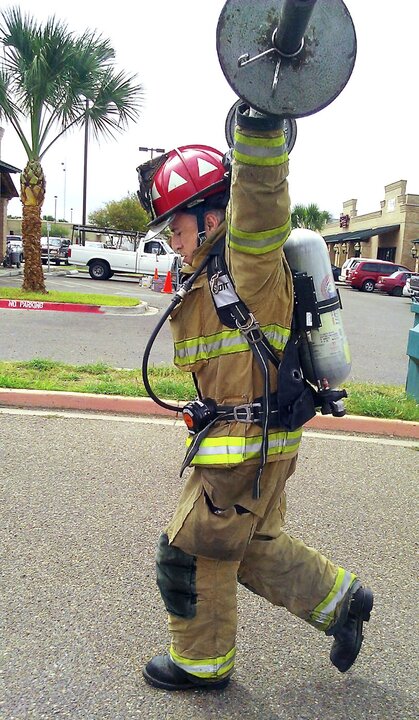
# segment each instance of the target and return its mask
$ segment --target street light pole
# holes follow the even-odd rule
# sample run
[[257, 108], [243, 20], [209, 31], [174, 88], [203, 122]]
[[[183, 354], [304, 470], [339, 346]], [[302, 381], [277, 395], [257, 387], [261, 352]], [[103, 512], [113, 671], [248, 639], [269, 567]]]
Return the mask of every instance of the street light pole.
[[[85, 226], [86, 224], [87, 206], [86, 200], [87, 196], [87, 169], [88, 147], [88, 119], [89, 101], [86, 97], [85, 115], [84, 130], [85, 128], [84, 141], [84, 156], [83, 179], [83, 189], [82, 212], [82, 225]], [[81, 234], [81, 242], [84, 246], [85, 240], [85, 231], [83, 230]]]
[[55, 207], [54, 214], [54, 218], [55, 224], [57, 221], [57, 195], [54, 195], [54, 203]]
[[61, 162], [62, 167], [63, 165], [64, 181], [64, 189], [63, 208], [63, 220], [67, 219], [66, 218], [66, 170], [65, 163]]
[[70, 224], [72, 224], [73, 214], [73, 208], [70, 208]]
[[141, 147], [140, 147], [137, 149], [141, 152], [150, 152], [151, 156], [151, 161], [153, 158], [153, 153], [156, 152], [161, 154], [166, 152], [164, 148]]

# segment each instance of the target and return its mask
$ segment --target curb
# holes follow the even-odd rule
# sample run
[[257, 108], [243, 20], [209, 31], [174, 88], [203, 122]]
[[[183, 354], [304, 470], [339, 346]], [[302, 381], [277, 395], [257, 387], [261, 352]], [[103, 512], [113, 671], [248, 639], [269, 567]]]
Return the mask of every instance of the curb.
[[148, 302], [142, 302], [135, 306], [115, 306], [97, 305], [78, 303], [68, 303], [44, 301], [5, 299], [0, 299], [0, 308], [18, 310], [51, 311], [78, 312], [100, 314], [105, 314], [109, 313], [118, 314], [125, 314], [126, 312], [134, 314], [143, 314], [147, 312], [149, 308]]
[[[80, 393], [70, 393], [50, 391], [0, 389], [0, 407], [56, 409], [130, 414], [135, 415], [166, 416], [174, 419], [182, 419], [180, 413], [175, 414], [158, 405], [151, 398], [138, 398], [119, 396], [111, 396]], [[318, 414], [304, 426], [308, 429], [372, 435], [381, 435], [419, 440], [419, 422], [372, 418], [361, 416], [349, 415], [339, 418]], [[180, 403], [179, 410], [183, 407]]]

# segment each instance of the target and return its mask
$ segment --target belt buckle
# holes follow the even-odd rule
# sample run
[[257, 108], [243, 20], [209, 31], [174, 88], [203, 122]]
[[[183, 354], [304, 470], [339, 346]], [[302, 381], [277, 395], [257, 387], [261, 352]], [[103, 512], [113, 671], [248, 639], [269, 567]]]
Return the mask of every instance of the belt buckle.
[[235, 421], [245, 423], [249, 423], [254, 422], [254, 410], [261, 407], [261, 403], [248, 403], [233, 407], [233, 417]]
[[236, 318], [236, 324], [240, 332], [245, 336], [247, 341], [251, 344], [255, 344], [263, 339], [263, 334], [261, 329], [253, 314], [249, 313], [248, 319], [241, 325]]

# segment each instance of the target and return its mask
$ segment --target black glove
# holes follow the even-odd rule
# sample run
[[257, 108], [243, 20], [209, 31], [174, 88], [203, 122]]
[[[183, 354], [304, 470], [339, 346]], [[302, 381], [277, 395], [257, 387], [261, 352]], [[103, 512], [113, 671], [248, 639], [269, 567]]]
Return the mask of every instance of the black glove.
[[273, 115], [264, 114], [252, 108], [247, 103], [243, 103], [237, 108], [236, 119], [236, 123], [245, 129], [250, 130], [275, 131], [283, 128], [283, 118]]

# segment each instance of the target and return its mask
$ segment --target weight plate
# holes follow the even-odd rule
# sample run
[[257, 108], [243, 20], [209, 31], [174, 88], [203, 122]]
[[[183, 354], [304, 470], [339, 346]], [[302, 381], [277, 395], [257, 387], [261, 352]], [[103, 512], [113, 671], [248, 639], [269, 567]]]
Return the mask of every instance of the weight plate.
[[[230, 148], [234, 146], [234, 134], [236, 111], [238, 107], [242, 102], [241, 100], [237, 100], [230, 109], [227, 115], [225, 125], [225, 135], [227, 143]], [[284, 129], [287, 145], [288, 154], [290, 154], [295, 144], [297, 133], [297, 124], [294, 118], [284, 118]]]
[[272, 47], [272, 36], [279, 23], [281, 10], [286, 0], [227, 0], [219, 18], [217, 29], [217, 51], [223, 73], [235, 93], [247, 103], [261, 112], [292, 118], [307, 116], [320, 110], [332, 102], [341, 92], [350, 78], [356, 58], [356, 36], [351, 16], [342, 0], [317, 0], [305, 34], [304, 47], [295, 58], [282, 58], [277, 87], [272, 91], [272, 85], [279, 54], [274, 52], [243, 67], [238, 67], [238, 58], [247, 53], [252, 58]]

